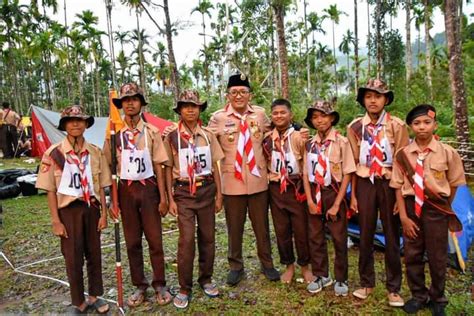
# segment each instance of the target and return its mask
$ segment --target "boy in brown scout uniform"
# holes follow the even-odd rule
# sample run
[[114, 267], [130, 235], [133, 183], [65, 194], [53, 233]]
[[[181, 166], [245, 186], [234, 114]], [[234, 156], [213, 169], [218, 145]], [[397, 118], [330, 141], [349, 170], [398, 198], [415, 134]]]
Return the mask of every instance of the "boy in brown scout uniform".
[[[404, 311], [411, 314], [425, 308], [429, 302], [432, 306], [432, 315], [444, 315], [444, 309], [448, 302], [444, 294], [447, 262], [448, 230], [455, 231], [462, 231], [462, 226], [450, 206], [454, 198], [457, 187], [466, 183], [461, 159], [458, 153], [451, 147], [438, 141], [434, 136], [434, 131], [437, 127], [435, 107], [424, 104], [415, 107], [407, 114], [406, 121], [415, 134], [415, 140], [410, 144], [400, 149], [396, 154], [396, 162], [394, 166], [390, 186], [396, 189], [397, 201], [404, 234], [404, 254], [407, 278], [412, 297], [404, 306]], [[425, 250], [427, 254], [431, 279], [431, 285], [429, 290], [425, 287], [424, 258]]]
[[336, 296], [348, 296], [348, 261], [347, 238], [347, 207], [345, 201], [345, 194], [352, 175], [356, 168], [352, 152], [348, 140], [333, 128], [339, 120], [339, 114], [328, 101], [317, 101], [307, 111], [305, 121], [308, 126], [317, 130], [317, 134], [307, 142], [305, 148], [303, 177], [309, 212], [309, 240], [312, 271], [316, 278], [308, 285], [307, 290], [311, 293], [318, 293], [325, 287], [332, 285], [333, 281], [329, 274], [328, 254], [325, 233], [325, 225], [328, 229], [333, 239], [335, 251], [334, 269], [336, 282], [334, 288]]
[[351, 145], [357, 168], [356, 175], [352, 180], [351, 209], [359, 214], [360, 235], [359, 254], [359, 272], [362, 288], [353, 292], [354, 297], [365, 299], [373, 292], [375, 282], [374, 259], [373, 255], [374, 247], [373, 242], [379, 210], [386, 242], [385, 251], [386, 287], [388, 291], [388, 297], [389, 305], [395, 307], [403, 306], [404, 302], [399, 294], [402, 276], [400, 254], [400, 221], [396, 207], [395, 191], [389, 185], [392, 171], [393, 155], [398, 149], [408, 144], [408, 132], [404, 122], [385, 111], [385, 107], [393, 101], [394, 95], [383, 81], [378, 79], [370, 79], [365, 87], [358, 88], [357, 100], [366, 110], [365, 117], [356, 119], [350, 123], [347, 129], [347, 136]]
[[[127, 83], [120, 88], [120, 98], [113, 99], [114, 104], [119, 109], [123, 108], [125, 116], [125, 126], [116, 134], [117, 170], [120, 180], [118, 187], [119, 195], [119, 203], [123, 224], [124, 234], [129, 262], [132, 282], [137, 289], [128, 299], [127, 304], [132, 307], [138, 306], [144, 301], [149, 284], [145, 276], [144, 271], [142, 237], [144, 233], [148, 243], [153, 276], [151, 285], [155, 292], [156, 300], [160, 306], [170, 302], [172, 297], [166, 286], [164, 257], [162, 239], [161, 216], [165, 216], [168, 211], [165, 191], [164, 174], [162, 170], [162, 164], [168, 159], [163, 144], [159, 130], [155, 127], [143, 121], [140, 114], [142, 107], [147, 104], [142, 91], [135, 83]], [[104, 152], [110, 165], [111, 159], [111, 151], [109, 139], [104, 146]]]
[[228, 260], [231, 268], [227, 278], [228, 285], [237, 285], [244, 276], [244, 268], [242, 256], [242, 250], [243, 234], [247, 211], [248, 211], [257, 243], [257, 251], [262, 267], [262, 271], [269, 280], [275, 281], [280, 279], [279, 273], [273, 266], [269, 231], [268, 208], [268, 183], [266, 165], [262, 144], [264, 133], [269, 130], [270, 123], [263, 108], [250, 104], [251, 97], [249, 79], [241, 73], [230, 76], [227, 87], [227, 98], [229, 102], [224, 108], [214, 113], [209, 121], [209, 128], [215, 133], [224, 153], [224, 157], [220, 163], [226, 220], [228, 232]]
[[193, 264], [195, 256], [195, 234], [197, 221], [197, 233], [199, 256], [199, 276], [198, 281], [205, 294], [211, 297], [217, 297], [219, 293], [217, 286], [212, 281], [213, 268], [215, 253], [215, 214], [221, 210], [223, 201], [221, 190], [221, 182], [217, 163], [224, 155], [216, 138], [210, 130], [201, 126], [199, 115], [207, 108], [207, 102], [200, 102], [198, 91], [186, 90], [181, 93], [176, 106], [173, 110], [181, 116], [177, 129], [170, 132], [165, 138], [164, 143], [168, 157], [166, 165], [166, 178], [170, 213], [178, 218], [178, 224], [180, 233], [178, 248], [178, 277], [181, 291], [175, 296], [173, 303], [178, 308], [186, 308], [189, 303], [193, 281]]
[[286, 266], [286, 270], [281, 274], [281, 282], [286, 283], [291, 283], [295, 270], [295, 257], [293, 247], [294, 241], [298, 257], [297, 263], [301, 268], [303, 277], [307, 283], [311, 282], [314, 278], [308, 265], [310, 260], [307, 229], [308, 221], [305, 199], [302, 180], [304, 147], [305, 141], [300, 134], [292, 125], [293, 114], [291, 108], [291, 103], [285, 99], [275, 99], [271, 106], [271, 118], [274, 129], [266, 134], [263, 143], [264, 153], [268, 164], [270, 205], [280, 258], [280, 262]]
[[[66, 137], [62, 142], [52, 145], [43, 156], [36, 184], [37, 188], [47, 191], [48, 205], [50, 210], [53, 234], [61, 238], [61, 251], [64, 255], [73, 308], [73, 313], [85, 313], [88, 308], [92, 307], [100, 313], [106, 313], [110, 308], [104, 300], [98, 298], [103, 292], [100, 239], [100, 231], [107, 227], [107, 215], [104, 188], [111, 185], [111, 174], [104, 155], [99, 148], [87, 142], [83, 136], [85, 129], [91, 127], [94, 122], [94, 118], [85, 114], [81, 106], [74, 105], [66, 108], [62, 111], [58, 129], [67, 133]], [[89, 298], [87, 303], [84, 296], [84, 285], [83, 270], [84, 258], [86, 258]]]

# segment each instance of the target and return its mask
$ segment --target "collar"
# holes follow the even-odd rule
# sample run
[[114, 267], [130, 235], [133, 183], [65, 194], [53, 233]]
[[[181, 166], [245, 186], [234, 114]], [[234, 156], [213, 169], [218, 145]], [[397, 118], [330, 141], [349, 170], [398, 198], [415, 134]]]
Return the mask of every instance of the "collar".
[[[278, 131], [277, 128], [275, 128], [270, 132], [270, 136], [273, 141], [280, 139], [280, 136]], [[292, 128], [291, 123], [288, 128], [283, 135], [283, 137], [287, 136], [289, 132]], [[293, 130], [294, 132], [294, 127]]]
[[[69, 153], [73, 148], [71, 144], [69, 142], [67, 138], [64, 138], [62, 142], [61, 143], [61, 149], [62, 149], [64, 154]], [[84, 143], [81, 149], [80, 153], [84, 152], [89, 146], [88, 142], [84, 139]], [[89, 152], [91, 151], [89, 150], [88, 150]]]
[[[146, 125], [146, 123], [142, 120], [141, 116], [136, 127], [141, 133]], [[130, 128], [125, 120], [123, 120], [124, 124], [123, 128], [119, 131], [122, 132], [129, 130]]]
[[[332, 127], [331, 127], [328, 135], [325, 140], [329, 140], [333, 142], [336, 140], [336, 130]], [[316, 133], [316, 134], [312, 139], [311, 141], [312, 143], [317, 142], [319, 145], [321, 142], [321, 138], [319, 134], [320, 133]]]
[[[421, 152], [421, 150], [415, 140], [415, 138], [407, 147], [408, 152], [412, 153], [415, 152]], [[432, 152], [437, 152], [438, 147], [439, 143], [435, 138], [434, 135], [427, 147]]]
[[[366, 112], [362, 120], [363, 125], [366, 126], [370, 124], [371, 123], [371, 119], [367, 112]], [[384, 117], [381, 123], [381, 125], [385, 125], [387, 124], [387, 120], [389, 116], [388, 111], [387, 113], [384, 109], [385, 113]], [[383, 112], [380, 114], [383, 115]]]
[[[225, 107], [226, 114], [229, 116], [234, 114], [241, 115], [241, 114], [236, 111], [231, 105], [229, 102]], [[244, 114], [250, 113], [254, 113], [255, 111], [252, 105], [248, 103], [246, 112]]]
[[[205, 138], [206, 136], [204, 131], [200, 125], [199, 122], [196, 126], [195, 132], [194, 135], [200, 135], [200, 136]], [[186, 128], [184, 124], [185, 123], [181, 124], [178, 124], [179, 127], [181, 125], [181, 129], [180, 127], [179, 132], [189, 132]]]

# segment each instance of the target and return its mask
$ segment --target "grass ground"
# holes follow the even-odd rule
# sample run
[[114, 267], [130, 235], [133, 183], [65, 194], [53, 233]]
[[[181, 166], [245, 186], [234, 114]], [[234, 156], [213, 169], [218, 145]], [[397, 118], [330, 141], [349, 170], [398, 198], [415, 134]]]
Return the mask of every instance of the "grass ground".
[[[375, 265], [377, 277], [377, 285], [375, 293], [366, 301], [362, 302], [352, 297], [336, 298], [331, 288], [316, 295], [311, 295], [305, 291], [305, 284], [296, 281], [289, 285], [267, 281], [259, 271], [259, 267], [252, 230], [248, 221], [245, 230], [244, 252], [247, 278], [236, 287], [225, 286], [227, 267], [226, 253], [227, 247], [227, 238], [224, 217], [222, 213], [217, 216], [216, 235], [215, 281], [220, 285], [221, 297], [209, 300], [196, 285], [193, 290], [193, 299], [189, 308], [184, 312], [177, 311], [172, 305], [160, 307], [156, 304], [151, 291], [147, 302], [141, 306], [127, 312], [135, 314], [149, 313], [206, 315], [211, 314], [310, 314], [362, 315], [371, 314], [403, 314], [402, 310], [389, 308], [386, 302], [386, 293], [383, 283], [385, 279], [383, 259], [383, 253], [377, 251], [375, 255]], [[31, 197], [22, 197], [1, 201], [3, 208], [3, 229], [0, 230], [1, 250], [9, 259], [15, 267], [50, 258], [58, 258], [53, 260], [22, 268], [22, 271], [44, 275], [66, 281], [64, 262], [61, 256], [58, 238], [53, 236], [50, 231], [49, 214], [45, 194]], [[2, 257], [0, 261], [0, 314], [11, 313], [18, 314], [22, 313], [48, 314], [64, 313], [69, 303], [69, 293], [67, 287], [59, 283], [14, 272]], [[471, 276], [462, 274], [456, 270], [448, 269], [448, 273], [446, 293], [450, 301], [447, 311], [449, 315], [474, 315], [474, 305], [470, 299]], [[177, 241], [176, 220], [168, 215], [164, 220], [163, 224], [167, 281], [173, 290], [177, 290], [177, 268], [176, 263]], [[103, 297], [116, 300], [114, 263], [115, 259], [114, 247], [105, 247], [103, 251], [103, 273], [105, 292]], [[358, 250], [356, 246], [349, 250], [349, 286], [352, 291], [358, 284], [357, 266]], [[133, 291], [131, 284], [125, 246], [122, 244], [125, 298]], [[113, 245], [113, 229], [110, 223], [108, 228], [102, 233], [102, 245]], [[410, 295], [404, 278], [401, 294], [407, 300]], [[272, 230], [274, 262], [278, 264], [278, 257], [274, 235]], [[151, 269], [146, 251], [145, 267], [147, 276], [151, 276]], [[16, 164], [23, 166], [22, 162], [11, 161], [0, 168], [5, 169]], [[333, 249], [330, 243], [330, 258], [333, 258]], [[427, 309], [418, 315], [430, 315]]]

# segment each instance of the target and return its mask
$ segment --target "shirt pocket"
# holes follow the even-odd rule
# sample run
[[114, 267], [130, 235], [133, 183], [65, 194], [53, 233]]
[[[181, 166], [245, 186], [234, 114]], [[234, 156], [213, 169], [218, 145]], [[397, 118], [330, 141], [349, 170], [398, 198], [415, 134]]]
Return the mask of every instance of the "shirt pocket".
[[342, 181], [342, 161], [341, 157], [337, 156], [333, 156], [328, 160], [330, 161], [331, 171], [332, 176], [339, 182]]
[[221, 173], [233, 173], [234, 171], [234, 165], [232, 164], [221, 164]]
[[429, 172], [435, 182], [439, 184], [444, 182], [447, 181], [446, 177], [446, 173], [448, 169], [448, 167], [447, 162], [437, 162], [435, 163], [431, 163], [429, 167]]

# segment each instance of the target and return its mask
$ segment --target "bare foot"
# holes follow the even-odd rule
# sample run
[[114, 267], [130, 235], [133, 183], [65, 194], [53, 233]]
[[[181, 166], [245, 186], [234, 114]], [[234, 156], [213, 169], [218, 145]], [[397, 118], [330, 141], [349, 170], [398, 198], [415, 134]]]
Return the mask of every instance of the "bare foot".
[[289, 265], [287, 265], [287, 267], [285, 271], [281, 274], [280, 278], [283, 284], [284, 283], [289, 284], [292, 280], [294, 275], [295, 269], [294, 263]]
[[310, 268], [309, 269], [309, 265], [305, 265], [307, 266], [301, 266], [301, 271], [304, 279], [307, 284], [311, 283], [314, 279], [315, 278]]

